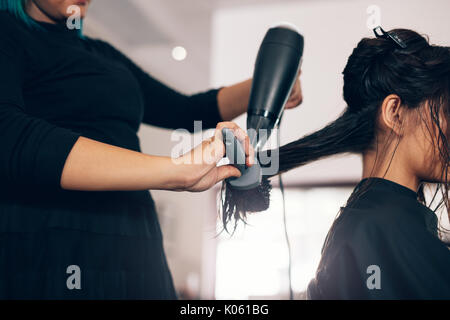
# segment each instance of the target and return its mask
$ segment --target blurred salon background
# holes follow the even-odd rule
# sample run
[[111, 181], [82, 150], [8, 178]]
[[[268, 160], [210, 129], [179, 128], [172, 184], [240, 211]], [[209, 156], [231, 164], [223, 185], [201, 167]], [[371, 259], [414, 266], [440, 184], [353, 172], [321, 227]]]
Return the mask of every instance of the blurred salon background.
[[[193, 93], [238, 82], [252, 77], [254, 64], [259, 46], [268, 28], [279, 21], [288, 21], [297, 25], [305, 38], [305, 50], [301, 77], [304, 101], [300, 107], [286, 112], [281, 127], [281, 143], [285, 144], [321, 127], [338, 116], [345, 106], [342, 96], [342, 71], [350, 53], [362, 37], [373, 35], [369, 28], [379, 21], [385, 30], [397, 27], [406, 27], [429, 35], [432, 43], [450, 45], [449, 0], [443, 0], [211, 0], [94, 0], [85, 25], [85, 33], [90, 36], [107, 40], [124, 52], [157, 79], [184, 93]], [[180, 298], [219, 299], [284, 299], [288, 297], [288, 253], [283, 224], [281, 193], [275, 180], [270, 210], [250, 216], [247, 227], [240, 227], [232, 237], [223, 232], [217, 212], [219, 185], [207, 192], [195, 194], [152, 191], [157, 207], [165, 239], [164, 243], [169, 263]], [[292, 250], [292, 285], [296, 298], [302, 298], [309, 280], [313, 277], [320, 258], [320, 251], [327, 232], [338, 212], [361, 177], [361, 158], [349, 155], [325, 159], [292, 171], [283, 176], [286, 190], [286, 223]], [[143, 152], [158, 155], [170, 155], [173, 147], [179, 142], [171, 140], [171, 131], [143, 125], [140, 131]], [[235, 120], [245, 128], [245, 115]], [[197, 143], [202, 140], [194, 135], [191, 142]], [[444, 224], [448, 223], [445, 213], [442, 217]]]

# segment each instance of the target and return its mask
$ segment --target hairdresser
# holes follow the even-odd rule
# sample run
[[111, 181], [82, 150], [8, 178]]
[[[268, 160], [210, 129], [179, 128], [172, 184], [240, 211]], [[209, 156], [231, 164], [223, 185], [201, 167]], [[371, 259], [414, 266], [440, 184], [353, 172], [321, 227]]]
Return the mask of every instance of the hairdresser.
[[[161, 231], [149, 189], [158, 189], [195, 192], [206, 190], [225, 178], [241, 175], [233, 166], [215, 166], [224, 153], [220, 128], [231, 128], [242, 142], [247, 140], [246, 133], [235, 124], [229, 121], [246, 111], [251, 85], [251, 80], [189, 96], [177, 92], [151, 77], [123, 54], [106, 42], [83, 36], [81, 31], [67, 28], [68, 6], [79, 5], [83, 19], [91, 0], [0, 0], [0, 181], [0, 299], [115, 298], [174, 299], [176, 295], [163, 248]], [[181, 160], [201, 159], [208, 155], [214, 155], [212, 161], [190, 164], [188, 160], [174, 162], [172, 158], [147, 155], [140, 152], [137, 132], [141, 123], [167, 128], [184, 128], [192, 131], [194, 120], [202, 120], [204, 129], [218, 127], [214, 136], [183, 156]], [[298, 106], [302, 99], [298, 80], [286, 108]], [[246, 148], [247, 163], [252, 161], [252, 149]]]

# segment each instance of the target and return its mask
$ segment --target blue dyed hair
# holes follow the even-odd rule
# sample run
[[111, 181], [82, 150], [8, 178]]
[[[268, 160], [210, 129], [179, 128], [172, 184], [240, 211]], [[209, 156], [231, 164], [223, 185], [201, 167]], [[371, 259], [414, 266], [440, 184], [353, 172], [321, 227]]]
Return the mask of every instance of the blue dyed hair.
[[[6, 11], [12, 14], [24, 22], [27, 26], [35, 28], [41, 28], [26, 12], [25, 7], [28, 0], [0, 0], [0, 11]], [[83, 38], [82, 32], [82, 28], [80, 31], [79, 29], [79, 36]]]
[[7, 11], [14, 15], [21, 20], [26, 24], [31, 27], [33, 27], [37, 26], [37, 25], [33, 19], [26, 13], [25, 8], [25, 7], [27, 0], [0, 0], [0, 10]]

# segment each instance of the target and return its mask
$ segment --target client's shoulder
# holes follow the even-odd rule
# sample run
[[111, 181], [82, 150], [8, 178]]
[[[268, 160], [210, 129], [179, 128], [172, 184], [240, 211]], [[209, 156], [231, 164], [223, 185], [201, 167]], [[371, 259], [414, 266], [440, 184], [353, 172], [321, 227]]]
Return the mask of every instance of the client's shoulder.
[[362, 238], [371, 238], [375, 237], [390, 238], [396, 238], [400, 236], [408, 237], [420, 234], [428, 234], [431, 220], [436, 217], [433, 212], [417, 201], [409, 199], [397, 198], [387, 195], [377, 201], [367, 201], [363, 198], [345, 207], [341, 207], [341, 212], [333, 227], [337, 236], [346, 242], [353, 242], [358, 241]]
[[393, 221], [395, 219], [384, 211], [380, 211], [374, 208], [366, 208], [342, 207], [341, 211], [332, 228], [333, 229], [333, 233], [345, 242], [351, 242], [356, 238], [376, 232], [379, 233], [387, 233], [393, 226]]

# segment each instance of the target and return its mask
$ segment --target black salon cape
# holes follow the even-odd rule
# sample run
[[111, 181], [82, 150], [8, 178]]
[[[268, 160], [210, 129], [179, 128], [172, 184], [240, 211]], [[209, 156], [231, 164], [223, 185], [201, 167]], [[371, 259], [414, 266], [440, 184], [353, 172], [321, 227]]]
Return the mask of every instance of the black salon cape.
[[163, 248], [162, 236], [154, 204], [149, 192], [81, 192], [60, 190], [60, 180], [63, 167], [70, 150], [80, 136], [136, 151], [141, 151], [137, 132], [141, 122], [162, 127], [193, 130], [194, 120], [202, 120], [203, 128], [215, 127], [221, 120], [217, 103], [218, 88], [190, 96], [178, 93], [149, 76], [122, 54], [107, 43], [89, 38], [81, 38], [77, 30], [69, 30], [64, 26], [41, 23], [33, 30], [6, 12], [0, 13], [0, 299], [175, 299], [176, 295]]
[[[437, 236], [437, 218], [434, 212], [417, 201], [417, 194], [412, 190], [389, 180], [378, 178], [365, 178], [355, 188], [359, 188], [367, 179], [371, 185], [368, 190], [353, 204], [352, 208], [345, 208], [329, 232], [322, 251], [322, 259], [315, 277], [308, 286], [307, 295], [308, 299], [450, 299], [450, 251]], [[380, 275], [377, 280], [375, 274]]]

